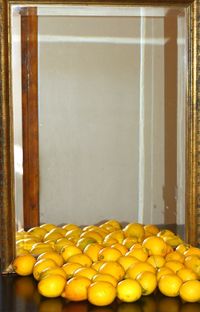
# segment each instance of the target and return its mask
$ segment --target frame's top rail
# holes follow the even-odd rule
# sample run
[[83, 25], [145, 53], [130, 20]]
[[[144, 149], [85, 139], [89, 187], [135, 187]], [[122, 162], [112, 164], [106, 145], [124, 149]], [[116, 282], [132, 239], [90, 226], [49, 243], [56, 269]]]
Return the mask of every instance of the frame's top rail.
[[51, 5], [52, 4], [69, 5], [73, 4], [82, 5], [113, 5], [111, 6], [118, 5], [123, 6], [130, 5], [134, 5], [143, 6], [147, 5], [148, 6], [186, 6], [198, 0], [145, 0], [123, 0], [125, 1], [117, 0], [87, 0], [88, 1], [80, 0], [70, 0], [72, 1], [66, 0], [42, 0], [44, 1], [38, 0], [2, 0], [12, 4], [18, 4], [29, 5], [33, 4], [36, 5], [43, 4], [47, 4]]

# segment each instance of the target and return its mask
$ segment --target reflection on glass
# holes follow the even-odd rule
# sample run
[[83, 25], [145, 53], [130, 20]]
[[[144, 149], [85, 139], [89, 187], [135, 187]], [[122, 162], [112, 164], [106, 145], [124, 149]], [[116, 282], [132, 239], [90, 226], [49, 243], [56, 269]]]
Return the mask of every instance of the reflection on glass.
[[[185, 82], [183, 78], [185, 74], [186, 44], [185, 15], [184, 9], [152, 8], [127, 8], [123, 10], [103, 7], [94, 10], [94, 7], [54, 7], [38, 7], [38, 52], [39, 60], [38, 73], [40, 180], [40, 214], [41, 222], [91, 224], [104, 219], [114, 218], [124, 222], [134, 220], [142, 223], [171, 224], [184, 224], [185, 146]], [[19, 38], [17, 23], [19, 17], [14, 16], [13, 25], [16, 36], [12, 38]], [[20, 72], [20, 65], [13, 64], [13, 70]], [[15, 134], [22, 132], [16, 121]], [[19, 78], [16, 82], [16, 90], [20, 91]], [[19, 105], [13, 96], [15, 106]], [[17, 212], [22, 207], [17, 205]]]

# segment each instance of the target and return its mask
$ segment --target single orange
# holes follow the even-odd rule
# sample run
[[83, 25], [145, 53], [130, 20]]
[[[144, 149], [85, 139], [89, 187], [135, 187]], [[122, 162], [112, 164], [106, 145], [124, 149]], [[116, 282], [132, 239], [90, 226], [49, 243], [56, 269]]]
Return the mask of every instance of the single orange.
[[92, 260], [85, 254], [78, 254], [74, 255], [69, 258], [68, 257], [68, 261], [67, 259], [68, 263], [78, 263], [82, 265], [83, 266], [90, 267], [92, 263]]
[[146, 248], [148, 250], [149, 254], [150, 255], [154, 255], [165, 256], [167, 252], [167, 245], [162, 238], [155, 236], [150, 236], [143, 241], [142, 246]]
[[93, 243], [89, 244], [85, 247], [83, 251], [84, 253], [85, 254], [90, 257], [93, 262], [98, 261], [98, 257], [99, 251], [104, 247], [101, 244], [97, 243]]
[[144, 227], [142, 224], [136, 223], [129, 223], [123, 230], [125, 237], [136, 237], [141, 240], [143, 239], [145, 234]]
[[132, 302], [136, 301], [141, 298], [142, 293], [142, 289], [138, 281], [131, 279], [125, 279], [118, 283], [117, 288], [117, 296], [121, 301], [126, 302]]
[[47, 275], [47, 276], [40, 280], [38, 284], [38, 290], [40, 294], [46, 297], [52, 298], [57, 297], [61, 295], [64, 289], [66, 283], [66, 279], [63, 276], [59, 275]]
[[81, 249], [73, 245], [67, 245], [62, 248], [60, 253], [64, 259], [65, 262], [67, 262], [70, 257], [75, 255], [82, 254], [82, 253]]
[[87, 300], [88, 295], [87, 295], [89, 284], [90, 286], [91, 282], [88, 278], [80, 276], [76, 276], [68, 280], [65, 286], [64, 292], [63, 292], [62, 296], [69, 300], [74, 301], [78, 301]]
[[200, 300], [200, 281], [196, 280], [193, 280], [189, 281], [184, 282], [180, 288], [180, 296], [184, 301], [189, 302], [199, 302]]
[[158, 282], [158, 287], [161, 293], [165, 295], [165, 296], [174, 297], [178, 296], [179, 294], [179, 290], [183, 282], [182, 281], [180, 277], [178, 277], [175, 273], [173, 274], [169, 274], [161, 276]]
[[160, 230], [159, 229], [156, 225], [150, 224], [147, 224], [145, 225], [144, 226], [145, 235], [147, 233], [152, 235], [150, 236], [154, 235], [157, 235], [158, 234]]
[[98, 271], [100, 272], [98, 273], [109, 274], [115, 277], [118, 281], [122, 280], [125, 274], [125, 271], [121, 265], [117, 262], [116, 262], [108, 261], [110, 262], [105, 262], [105, 263], [101, 265]]
[[121, 255], [122, 257], [122, 254], [118, 249], [110, 247], [105, 247], [99, 251], [98, 258], [99, 261], [117, 261], [117, 260]]
[[34, 266], [36, 262], [36, 258], [29, 254], [28, 254], [26, 255], [17, 256], [14, 260], [12, 264], [12, 266], [15, 272], [19, 275], [23, 276], [27, 276], [31, 274], [32, 274]]
[[93, 283], [88, 287], [88, 301], [93, 304], [97, 306], [105, 306], [110, 304], [115, 300], [116, 296], [116, 289], [111, 283], [103, 281], [97, 281]]
[[191, 269], [184, 267], [186, 268], [183, 268], [177, 271], [177, 276], [179, 276], [183, 281], [184, 282], [191, 280], [195, 280], [198, 279], [198, 275]]
[[152, 294], [155, 290], [157, 286], [157, 281], [156, 274], [148, 271], [145, 271], [136, 276], [136, 280], [139, 282], [142, 289], [142, 295], [145, 296]]

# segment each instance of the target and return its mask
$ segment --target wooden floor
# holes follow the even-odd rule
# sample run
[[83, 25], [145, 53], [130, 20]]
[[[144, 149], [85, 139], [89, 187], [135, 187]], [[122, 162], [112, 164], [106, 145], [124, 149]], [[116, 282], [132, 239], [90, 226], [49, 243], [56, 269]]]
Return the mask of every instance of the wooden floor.
[[90, 304], [86, 301], [77, 303], [72, 302], [68, 302], [62, 298], [50, 299], [40, 296], [37, 290], [37, 285], [32, 277], [20, 277], [13, 275], [8, 275], [4, 276], [0, 276], [0, 312], [37, 312], [35, 311], [43, 312], [200, 312], [200, 303], [182, 303], [179, 297], [173, 298], [165, 297], [158, 292], [154, 295], [143, 297], [138, 301], [134, 303], [122, 303], [115, 301], [111, 306], [105, 307], [96, 307]]

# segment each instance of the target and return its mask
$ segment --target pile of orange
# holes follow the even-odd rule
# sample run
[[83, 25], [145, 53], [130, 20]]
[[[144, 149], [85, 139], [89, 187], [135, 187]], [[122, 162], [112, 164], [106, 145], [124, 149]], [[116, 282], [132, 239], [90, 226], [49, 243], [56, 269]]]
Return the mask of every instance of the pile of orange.
[[32, 275], [38, 282], [38, 292], [44, 296], [49, 298], [61, 296], [71, 301], [79, 301], [86, 300], [97, 306], [105, 306], [110, 304], [117, 298], [123, 302], [135, 302], [142, 296], [147, 296], [159, 289], [162, 294], [169, 297], [180, 296], [185, 302], [200, 302], [200, 249], [187, 244], [178, 236], [170, 230], [160, 230], [156, 225], [144, 225], [137, 223], [130, 223], [123, 228], [117, 220], [110, 220], [100, 225], [90, 225], [82, 228], [74, 224], [67, 224], [61, 227], [51, 224], [44, 224], [26, 231], [17, 231], [16, 236], [16, 246], [17, 256], [12, 263], [13, 269], [18, 275], [25, 276]]

